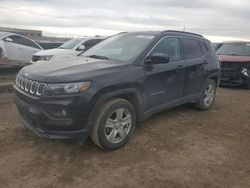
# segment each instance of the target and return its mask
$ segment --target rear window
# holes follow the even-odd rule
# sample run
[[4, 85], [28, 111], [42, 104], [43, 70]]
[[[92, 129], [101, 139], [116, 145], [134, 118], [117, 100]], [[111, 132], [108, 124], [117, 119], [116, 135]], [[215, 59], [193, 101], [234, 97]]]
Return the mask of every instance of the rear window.
[[182, 39], [183, 53], [184, 59], [190, 59], [197, 58], [202, 56], [202, 52], [200, 46], [199, 41], [194, 39]]

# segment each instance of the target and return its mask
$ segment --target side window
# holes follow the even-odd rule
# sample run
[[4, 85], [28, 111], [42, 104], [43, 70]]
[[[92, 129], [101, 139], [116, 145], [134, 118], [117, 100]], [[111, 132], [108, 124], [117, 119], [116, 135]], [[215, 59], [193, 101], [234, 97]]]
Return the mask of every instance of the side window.
[[93, 39], [89, 40], [82, 44], [86, 45], [85, 46], [87, 50], [88, 49], [92, 47], [101, 41], [101, 39]]
[[93, 42], [93, 45], [95, 45], [102, 41], [104, 39], [95, 39], [91, 42]]
[[6, 38], [10, 38], [14, 41], [12, 42], [15, 43], [27, 46], [34, 48], [36, 48], [40, 49], [40, 47], [30, 40], [25, 38], [18, 35], [11, 35], [13, 36], [9, 36]]
[[31, 48], [36, 48], [40, 49], [40, 47], [32, 41], [26, 38], [21, 37], [22, 39], [23, 44], [26, 46], [33, 47]]
[[[21, 40], [21, 37], [17, 35], [13, 35], [6, 37], [6, 42], [8, 37], [9, 38], [13, 40], [11, 41], [14, 43], [20, 44]], [[21, 44], [22, 44], [22, 43], [21, 42]]]
[[203, 55], [207, 53], [208, 50], [207, 47], [206, 47], [204, 42], [202, 41], [200, 41], [200, 45], [202, 52]]
[[163, 38], [165, 39], [161, 40], [159, 44], [155, 47], [151, 53], [151, 54], [156, 53], [163, 53], [169, 56], [170, 61], [177, 61], [181, 59], [180, 47], [179, 40], [178, 38]]
[[190, 59], [197, 58], [202, 56], [201, 48], [198, 40], [192, 39], [184, 39], [186, 38], [182, 39], [183, 52], [184, 58], [185, 59]]

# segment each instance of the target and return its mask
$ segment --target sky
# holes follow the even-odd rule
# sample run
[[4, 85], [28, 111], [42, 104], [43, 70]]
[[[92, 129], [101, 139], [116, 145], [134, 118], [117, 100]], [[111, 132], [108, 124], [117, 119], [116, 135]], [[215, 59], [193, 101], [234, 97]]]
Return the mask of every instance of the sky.
[[0, 0], [0, 26], [30, 29], [38, 29], [43, 31], [43, 35], [50, 36], [64, 36], [68, 37], [102, 35], [110, 35], [125, 31], [165, 30], [178, 30], [198, 33], [203, 35], [214, 42], [218, 42], [228, 40], [250, 40], [250, 0], [156, 0], [61, 0]]

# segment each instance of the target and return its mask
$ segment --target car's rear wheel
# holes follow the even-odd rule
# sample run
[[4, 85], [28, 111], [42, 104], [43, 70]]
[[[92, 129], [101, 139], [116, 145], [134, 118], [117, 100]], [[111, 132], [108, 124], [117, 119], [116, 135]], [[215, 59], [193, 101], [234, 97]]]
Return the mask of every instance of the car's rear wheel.
[[97, 113], [96, 119], [94, 127], [92, 131], [91, 138], [94, 143], [101, 148], [107, 150], [114, 150], [119, 148], [125, 145], [128, 141], [130, 137], [133, 132], [136, 122], [136, 117], [134, 108], [132, 104], [126, 100], [120, 98], [116, 98], [109, 101], [105, 103]]
[[215, 82], [211, 79], [208, 79], [205, 83], [203, 89], [201, 93], [201, 96], [195, 104], [196, 107], [201, 110], [205, 110], [209, 109], [212, 105], [215, 99], [216, 90], [216, 86]]

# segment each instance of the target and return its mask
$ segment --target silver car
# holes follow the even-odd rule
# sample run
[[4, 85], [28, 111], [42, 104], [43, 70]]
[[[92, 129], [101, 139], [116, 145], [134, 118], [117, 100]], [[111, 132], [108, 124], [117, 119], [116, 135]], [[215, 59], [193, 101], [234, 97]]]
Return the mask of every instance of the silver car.
[[107, 37], [103, 37], [97, 36], [95, 37], [90, 37], [74, 38], [66, 42], [57, 48], [54, 49], [44, 50], [34, 54], [32, 58], [31, 64], [32, 63], [43, 62], [47, 62], [58, 59], [62, 59], [76, 56], [92, 47], [98, 43], [104, 40]]

